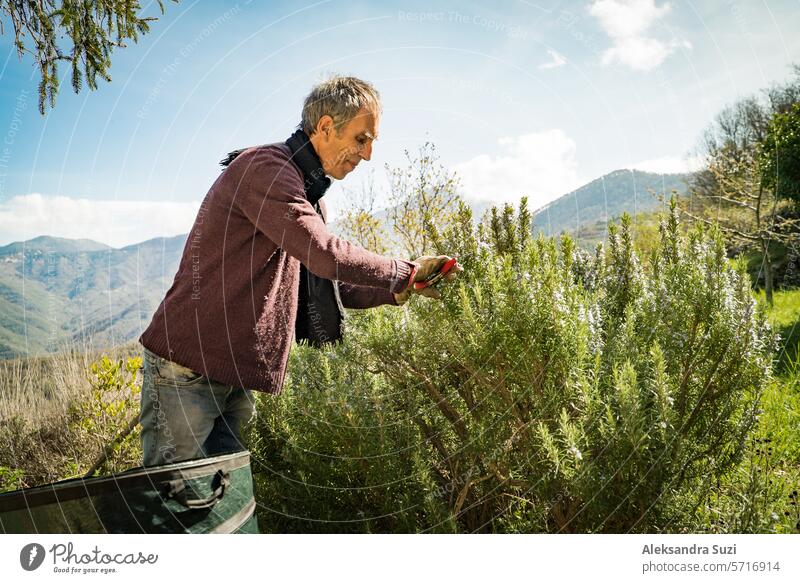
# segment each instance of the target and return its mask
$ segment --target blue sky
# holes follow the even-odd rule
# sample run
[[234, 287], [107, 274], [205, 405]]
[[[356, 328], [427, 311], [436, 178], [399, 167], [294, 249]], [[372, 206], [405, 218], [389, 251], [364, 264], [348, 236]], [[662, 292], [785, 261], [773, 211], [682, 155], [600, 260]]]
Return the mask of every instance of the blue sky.
[[[402, 165], [404, 151], [434, 141], [443, 163], [461, 175], [463, 194], [469, 198], [514, 201], [527, 194], [535, 208], [613, 169], [635, 167], [659, 171], [678, 171], [690, 166], [701, 131], [724, 105], [789, 77], [791, 63], [800, 61], [800, 4], [796, 2], [631, 0], [455, 2], [282, 2], [185, 1], [169, 3], [149, 34], [113, 55], [112, 82], [93, 92], [72, 93], [66, 69], [56, 108], [41, 117], [36, 106], [38, 77], [29, 56], [18, 60], [7, 31], [0, 41], [0, 244], [44, 234], [91, 238], [117, 246], [188, 231], [200, 202], [219, 171], [218, 161], [229, 149], [284, 140], [298, 123], [302, 101], [314, 82], [331, 73], [351, 74], [371, 81], [382, 93], [384, 112], [373, 158], [331, 189], [326, 199], [335, 216], [346, 204], [345, 188], [357, 192], [373, 171], [378, 191], [385, 192], [385, 164]], [[143, 1], [144, 13], [158, 15], [157, 5]]]

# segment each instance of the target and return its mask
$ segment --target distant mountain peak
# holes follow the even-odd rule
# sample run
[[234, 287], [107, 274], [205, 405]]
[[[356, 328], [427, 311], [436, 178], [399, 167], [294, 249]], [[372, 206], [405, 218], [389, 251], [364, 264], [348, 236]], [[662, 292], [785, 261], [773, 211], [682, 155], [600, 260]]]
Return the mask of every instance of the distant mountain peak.
[[672, 191], [685, 192], [688, 174], [661, 174], [632, 169], [619, 169], [608, 173], [556, 199], [534, 211], [534, 226], [550, 237], [561, 232], [574, 232], [608, 222], [619, 217], [625, 212], [632, 214], [657, 211], [662, 204], [652, 193], [668, 197]]
[[24, 241], [14, 242], [0, 248], [0, 256], [20, 253], [24, 251], [27, 252], [34, 252], [38, 251], [42, 252], [71, 253], [90, 252], [106, 250], [112, 249], [112, 247], [99, 242], [88, 239], [72, 239], [43, 235]]
[[162, 247], [168, 248], [172, 248], [176, 247], [182, 249], [188, 236], [188, 233], [178, 235], [165, 237], [156, 237], [137, 243], [125, 246], [119, 249], [122, 251], [130, 251], [140, 249], [158, 249]]

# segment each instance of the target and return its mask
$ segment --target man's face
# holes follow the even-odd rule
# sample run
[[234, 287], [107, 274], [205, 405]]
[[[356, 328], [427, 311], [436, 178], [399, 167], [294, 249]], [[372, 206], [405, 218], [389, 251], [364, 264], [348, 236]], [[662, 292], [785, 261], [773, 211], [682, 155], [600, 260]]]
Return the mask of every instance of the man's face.
[[332, 118], [325, 116], [319, 121], [316, 133], [312, 135], [311, 140], [322, 162], [323, 168], [326, 174], [336, 179], [341, 180], [355, 168], [361, 160], [370, 160], [372, 152], [372, 143], [378, 136], [379, 114], [363, 108], [358, 113], [356, 117], [341, 127], [337, 133], [334, 127]]

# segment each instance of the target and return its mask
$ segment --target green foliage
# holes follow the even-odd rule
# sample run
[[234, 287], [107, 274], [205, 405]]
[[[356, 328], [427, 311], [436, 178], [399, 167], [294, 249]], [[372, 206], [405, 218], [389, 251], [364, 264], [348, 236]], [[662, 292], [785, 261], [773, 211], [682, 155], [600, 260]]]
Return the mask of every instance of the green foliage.
[[778, 197], [792, 200], [796, 202], [800, 201], [800, 103], [796, 103], [785, 112], [775, 114], [769, 122], [766, 135], [761, 145], [759, 162], [765, 187], [774, 189]]
[[345, 215], [341, 221], [341, 227], [351, 241], [364, 248], [379, 254], [386, 254], [388, 249], [384, 242], [386, 240], [386, 236], [382, 221], [369, 212], [362, 210], [352, 210]]
[[[44, 115], [47, 105], [53, 108], [59, 87], [58, 65], [61, 60], [70, 64], [73, 91], [77, 93], [81, 90], [84, 80], [91, 90], [97, 89], [97, 77], [110, 82], [111, 53], [115, 47], [125, 47], [125, 40], [138, 41], [139, 35], [149, 33], [149, 23], [156, 19], [152, 17], [139, 18], [138, 13], [142, 9], [138, 1], [102, 0], [81, 1], [73, 0], [2, 0], [0, 4], [0, 15], [9, 19], [14, 31], [14, 43], [20, 58], [25, 52], [33, 55], [41, 75], [39, 86], [39, 110]], [[61, 47], [60, 40], [67, 37], [71, 46]], [[163, 15], [164, 9], [163, 0], [156, 0]], [[31, 49], [26, 37], [30, 37]]]
[[4, 466], [0, 466], [0, 492], [12, 491], [24, 487], [25, 485], [24, 479], [25, 475], [23, 471], [19, 469]]
[[141, 389], [136, 377], [142, 365], [141, 356], [113, 361], [104, 355], [101, 359], [93, 363], [88, 371], [91, 391], [85, 400], [77, 401], [71, 405], [68, 414], [72, 420], [69, 426], [69, 431], [76, 442], [83, 444], [88, 457], [77, 460], [75, 472], [87, 471], [94, 460], [104, 454], [105, 459], [100, 468], [109, 473], [123, 470], [138, 464], [140, 456], [138, 432], [124, 433], [132, 418], [137, 416]]
[[428, 484], [424, 443], [414, 427], [388, 394], [388, 386], [380, 376], [370, 373], [355, 344], [348, 344], [339, 349], [322, 351], [298, 346], [292, 353], [286, 389], [280, 397], [260, 394], [257, 401], [258, 415], [249, 429], [249, 443], [262, 531], [281, 532], [407, 532], [416, 530], [426, 505], [421, 503], [432, 485]]
[[[429, 234], [435, 252], [455, 255], [466, 270], [455, 284], [442, 286], [441, 303], [416, 297], [402, 309], [385, 308], [358, 313], [343, 344], [323, 351], [294, 350], [286, 396], [259, 401], [260, 422], [251, 447], [259, 458], [258, 488], [269, 500], [263, 522], [289, 530], [571, 532], [633, 532], [713, 530], [709, 516], [733, 512], [733, 476], [744, 475], [755, 462], [749, 445], [757, 429], [761, 396], [770, 381], [775, 339], [740, 267], [731, 267], [719, 232], [698, 227], [682, 235], [675, 206], [661, 225], [658, 244], [649, 258], [640, 259], [632, 241], [630, 217], [610, 229], [609, 245], [589, 255], [565, 235], [559, 240], [530, 237], [525, 203], [517, 215], [509, 207], [491, 212], [486, 222], [474, 227], [470, 210], [462, 203], [448, 229]], [[739, 513], [728, 529], [768, 528]], [[758, 481], [748, 491], [764, 492]], [[750, 502], [746, 512], [761, 512]]]
[[794, 78], [765, 92], [766, 100], [752, 95], [723, 108], [704, 132], [699, 149], [705, 166], [690, 176], [690, 198], [682, 204], [682, 212], [694, 221], [718, 226], [726, 236], [731, 247], [735, 246], [759, 259], [755, 279], [757, 285], [763, 279], [767, 302], [772, 306], [776, 275], [774, 251], [796, 243], [798, 227], [795, 205], [799, 193], [797, 179], [800, 175], [800, 135], [798, 131], [798, 99], [800, 95], [800, 67], [795, 66]]
[[389, 252], [389, 248], [387, 244], [388, 238], [383, 222], [375, 213], [376, 197], [376, 191], [374, 187], [374, 174], [371, 172], [368, 179], [359, 192], [345, 191], [348, 199], [348, 205], [342, 217], [338, 222], [342, 233], [351, 241], [364, 248], [379, 254], [385, 254]]

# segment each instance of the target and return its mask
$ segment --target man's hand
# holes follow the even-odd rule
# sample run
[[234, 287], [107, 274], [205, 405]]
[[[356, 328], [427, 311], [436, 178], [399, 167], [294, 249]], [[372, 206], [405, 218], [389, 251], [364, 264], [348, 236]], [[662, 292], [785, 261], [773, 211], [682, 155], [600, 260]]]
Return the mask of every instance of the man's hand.
[[[443, 255], [441, 256], [422, 256], [414, 260], [413, 263], [417, 264], [418, 268], [413, 280], [407, 289], [402, 292], [394, 294], [397, 305], [402, 305], [407, 301], [411, 294], [416, 294], [435, 299], [440, 299], [442, 294], [433, 286], [426, 287], [418, 290], [413, 288], [413, 283], [417, 281], [421, 281], [438, 272], [451, 257]], [[443, 278], [445, 280], [449, 282], [454, 281], [458, 275], [464, 270], [457, 262]]]

